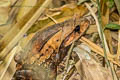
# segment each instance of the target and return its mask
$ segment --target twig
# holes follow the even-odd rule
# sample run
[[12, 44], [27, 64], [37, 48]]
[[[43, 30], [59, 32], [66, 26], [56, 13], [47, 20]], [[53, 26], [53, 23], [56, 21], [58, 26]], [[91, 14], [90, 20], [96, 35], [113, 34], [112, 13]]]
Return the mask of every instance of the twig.
[[64, 73], [63, 75], [66, 75], [68, 67], [69, 61], [73, 47], [74, 47], [74, 42], [73, 42], [68, 52], [66, 63]]
[[54, 18], [47, 14], [45, 15], [48, 17], [56, 24], [58, 23]]
[[[84, 37], [81, 37], [80, 41], [88, 45], [91, 49], [91, 50], [104, 57], [104, 53], [103, 49], [88, 39]], [[110, 61], [118, 66], [120, 66], [120, 64], [113, 59], [117, 56], [114, 56], [108, 53], [108, 58]]]

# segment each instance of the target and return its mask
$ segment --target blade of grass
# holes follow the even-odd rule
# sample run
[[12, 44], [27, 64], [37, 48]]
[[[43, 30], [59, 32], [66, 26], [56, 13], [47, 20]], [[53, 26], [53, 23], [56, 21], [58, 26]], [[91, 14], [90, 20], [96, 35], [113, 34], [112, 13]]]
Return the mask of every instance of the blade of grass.
[[107, 57], [107, 52], [105, 46], [104, 38], [103, 35], [104, 33], [102, 27], [103, 22], [102, 24], [102, 20], [101, 17], [102, 19], [101, 14], [101, 13], [100, 9], [101, 11], [100, 7], [101, 8], [99, 0], [97, 0], [98, 8], [98, 19], [100, 27], [98, 28], [100, 28], [101, 38], [102, 43], [104, 51], [105, 60], [108, 67], [110, 68], [113, 79], [114, 80], [114, 73], [111, 66], [109, 61]]
[[[113, 6], [114, 1], [113, 3], [113, 0], [108, 0], [108, 2], [112, 4], [112, 5], [108, 4], [110, 5], [106, 6], [107, 5], [105, 1], [104, 3], [104, 0], [101, 0], [101, 14], [102, 24], [102, 28], [103, 28], [107, 27], [105, 25], [109, 23], [109, 18], [110, 10], [109, 9]], [[110, 51], [111, 54], [115, 54], [114, 53], [112, 45], [112, 40], [111, 31], [107, 29], [103, 32], [105, 33], [106, 40], [108, 44]], [[111, 61], [110, 64], [111, 68], [112, 66], [112, 71], [114, 78], [114, 80], [118, 80], [118, 78], [114, 69], [114, 65]]]
[[99, 35], [102, 42], [103, 47], [104, 51], [104, 55], [107, 66], [110, 68], [113, 78], [114, 79], [112, 68], [107, 57], [107, 52], [109, 52], [109, 51], [106, 41], [103, 31], [101, 25], [102, 25], [101, 16], [100, 9], [100, 5], [99, 0], [97, 0], [98, 8], [97, 6], [98, 10], [98, 20], [95, 14], [92, 10], [90, 6], [86, 3], [84, 4], [87, 6], [94, 18], [95, 19], [98, 30]]
[[12, 80], [14, 75], [16, 71], [16, 62], [14, 60], [14, 58], [13, 58], [6, 72], [5, 73], [5, 74], [2, 79], [3, 80]]
[[107, 58], [107, 52], [105, 47], [104, 36], [103, 38], [104, 34], [103, 36], [104, 33], [102, 29], [102, 24], [101, 15], [100, 8], [100, 4], [99, 0], [97, 0], [98, 8], [98, 20], [100, 32], [101, 36], [100, 34], [101, 38], [101, 39], [104, 51], [105, 59], [108, 67], [109, 66], [110, 68], [110, 64]]

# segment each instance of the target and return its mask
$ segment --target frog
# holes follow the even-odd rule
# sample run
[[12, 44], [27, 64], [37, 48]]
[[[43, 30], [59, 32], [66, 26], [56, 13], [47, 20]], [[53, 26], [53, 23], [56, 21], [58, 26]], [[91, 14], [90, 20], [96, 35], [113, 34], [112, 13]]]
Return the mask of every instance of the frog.
[[46, 27], [36, 32], [34, 36], [26, 46], [25, 49], [17, 54], [16, 54], [15, 58], [14, 58], [17, 64], [16, 68], [17, 68], [15, 75], [16, 75], [16, 80], [55, 80], [57, 75], [57, 66], [59, 66], [59, 64], [67, 54], [68, 48], [72, 43], [73, 42], [79, 39], [85, 32], [88, 28], [90, 24], [90, 22], [87, 18], [83, 17], [82, 17], [77, 16], [72, 18], [56, 24]]

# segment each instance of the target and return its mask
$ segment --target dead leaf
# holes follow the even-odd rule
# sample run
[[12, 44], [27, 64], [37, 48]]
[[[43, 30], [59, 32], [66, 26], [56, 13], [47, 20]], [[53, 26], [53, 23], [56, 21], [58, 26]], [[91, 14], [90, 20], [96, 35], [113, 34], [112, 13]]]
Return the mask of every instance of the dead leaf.
[[[76, 68], [80, 75], [81, 80], [112, 80], [112, 77], [110, 72], [108, 72], [110, 71], [104, 68], [98, 63], [93, 59], [91, 59], [93, 58], [89, 56], [91, 55], [87, 53], [89, 52], [85, 53], [87, 52], [82, 49], [78, 47], [77, 47], [73, 49], [77, 54], [80, 54], [78, 55], [80, 59], [75, 65]], [[91, 58], [88, 58], [89, 57]]]

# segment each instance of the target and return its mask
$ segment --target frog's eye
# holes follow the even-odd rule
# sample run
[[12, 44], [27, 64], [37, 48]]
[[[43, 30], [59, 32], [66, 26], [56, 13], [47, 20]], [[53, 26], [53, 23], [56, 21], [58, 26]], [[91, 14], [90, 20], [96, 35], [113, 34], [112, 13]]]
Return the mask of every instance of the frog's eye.
[[77, 25], [74, 31], [76, 32], [80, 32], [80, 25]]
[[58, 39], [55, 41], [58, 42], [60, 40]]

